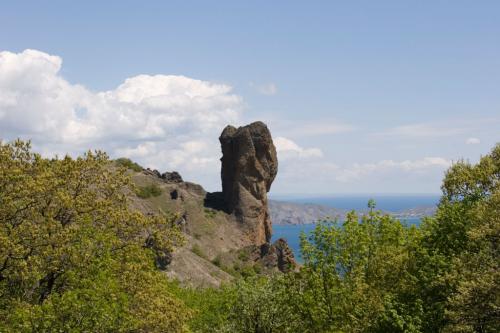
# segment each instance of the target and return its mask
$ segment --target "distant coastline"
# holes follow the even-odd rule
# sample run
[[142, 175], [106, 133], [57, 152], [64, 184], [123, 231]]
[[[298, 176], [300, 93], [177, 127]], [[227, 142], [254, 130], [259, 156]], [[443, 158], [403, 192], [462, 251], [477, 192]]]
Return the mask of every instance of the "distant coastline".
[[409, 219], [420, 219], [434, 214], [439, 200], [439, 195], [430, 194], [426, 195], [419, 194], [417, 195], [395, 195], [376, 194], [372, 195], [340, 195], [319, 197], [277, 196], [268, 202], [272, 221], [274, 225], [290, 225], [311, 224], [324, 219], [334, 219], [343, 220], [349, 211], [354, 210], [360, 213], [365, 213], [368, 211], [367, 204], [368, 200], [372, 198], [376, 201], [376, 209], [402, 220]]

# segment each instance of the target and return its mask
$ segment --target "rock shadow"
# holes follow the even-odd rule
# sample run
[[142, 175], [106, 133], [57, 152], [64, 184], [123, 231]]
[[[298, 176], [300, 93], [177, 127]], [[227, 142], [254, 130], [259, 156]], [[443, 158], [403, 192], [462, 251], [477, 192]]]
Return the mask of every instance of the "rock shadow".
[[215, 209], [216, 210], [223, 211], [226, 213], [230, 214], [229, 210], [225, 202], [223, 192], [207, 192], [205, 197], [204, 200], [204, 207], [209, 208]]

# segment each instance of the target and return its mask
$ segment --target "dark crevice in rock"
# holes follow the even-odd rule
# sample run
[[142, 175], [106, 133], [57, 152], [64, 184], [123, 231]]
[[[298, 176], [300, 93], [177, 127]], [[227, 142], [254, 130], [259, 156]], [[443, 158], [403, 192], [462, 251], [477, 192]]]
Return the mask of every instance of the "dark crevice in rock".
[[204, 200], [204, 207], [226, 212], [226, 213], [230, 213], [227, 209], [225, 202], [224, 197], [222, 192], [213, 192], [211, 193], [207, 192], [205, 197]]

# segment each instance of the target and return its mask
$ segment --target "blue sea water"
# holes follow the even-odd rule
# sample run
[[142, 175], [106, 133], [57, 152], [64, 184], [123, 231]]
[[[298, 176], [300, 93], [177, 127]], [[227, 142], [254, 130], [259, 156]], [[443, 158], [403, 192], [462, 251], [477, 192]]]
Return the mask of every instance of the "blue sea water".
[[[353, 210], [361, 210], [366, 209], [368, 200], [372, 198], [376, 201], [376, 208], [381, 210], [393, 212], [398, 212], [417, 207], [426, 207], [435, 206], [439, 200], [439, 195], [354, 195], [352, 196], [306, 197], [308, 198], [292, 197], [274, 197], [274, 199], [298, 203], [310, 203], [323, 205], [342, 209]], [[298, 262], [302, 262], [300, 255], [300, 236], [301, 232], [310, 233], [314, 228], [316, 224], [305, 224], [301, 225], [273, 225], [273, 234], [272, 241], [281, 238], [287, 239], [289, 245], [293, 251]], [[400, 220], [408, 225], [413, 224], [418, 225], [422, 219], [418, 217], [409, 217]]]

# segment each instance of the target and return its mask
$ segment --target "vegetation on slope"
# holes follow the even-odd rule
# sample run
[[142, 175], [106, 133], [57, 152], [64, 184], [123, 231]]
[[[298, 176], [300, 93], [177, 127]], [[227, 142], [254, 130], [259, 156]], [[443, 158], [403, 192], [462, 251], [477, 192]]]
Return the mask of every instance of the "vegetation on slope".
[[31, 152], [29, 143], [17, 142], [0, 145], [0, 319], [0, 332], [165, 332], [182, 332], [190, 312], [183, 303], [172, 295], [168, 282], [155, 265], [155, 259], [171, 251], [181, 240], [181, 236], [168, 219], [159, 216], [147, 217], [128, 208], [126, 195], [129, 191], [129, 180], [124, 174], [124, 170], [113, 171], [105, 154], [98, 152], [85, 154], [82, 158], [45, 159]]
[[146, 199], [152, 197], [157, 197], [161, 195], [162, 191], [160, 187], [155, 184], [149, 184], [145, 186], [141, 186], [136, 189], [136, 195], [142, 199]]
[[[304, 264], [298, 271], [268, 276], [253, 273], [219, 288], [189, 288], [168, 280], [153, 264], [180, 242], [180, 234], [164, 216], [148, 217], [127, 208], [127, 196], [132, 192], [124, 170], [113, 171], [103, 153], [89, 153], [78, 159], [47, 160], [31, 152], [28, 144], [17, 142], [2, 145], [0, 151], [0, 313], [0, 331], [142, 332], [318, 332], [500, 332], [500, 273], [499, 269], [500, 203], [500, 144], [475, 165], [458, 162], [447, 171], [442, 187], [443, 193], [436, 215], [425, 220], [420, 227], [404, 225], [396, 219], [375, 210], [374, 203], [370, 202], [370, 212], [361, 216], [352, 211], [344, 222], [322, 221], [309, 235], [303, 235], [301, 245]], [[225, 262], [217, 256], [212, 262], [222, 266]]]
[[119, 158], [115, 160], [115, 164], [121, 167], [137, 172], [139, 172], [143, 170], [142, 166], [141, 166], [138, 164], [127, 158]]

